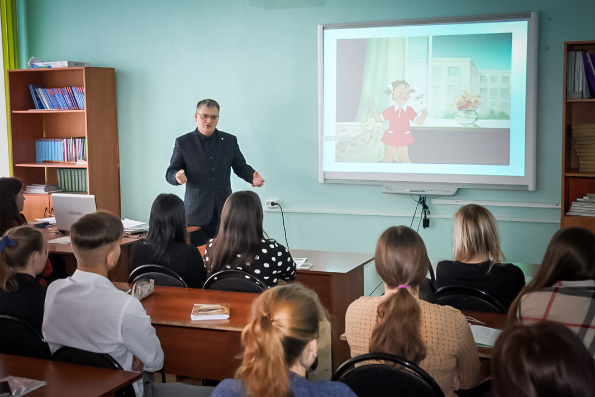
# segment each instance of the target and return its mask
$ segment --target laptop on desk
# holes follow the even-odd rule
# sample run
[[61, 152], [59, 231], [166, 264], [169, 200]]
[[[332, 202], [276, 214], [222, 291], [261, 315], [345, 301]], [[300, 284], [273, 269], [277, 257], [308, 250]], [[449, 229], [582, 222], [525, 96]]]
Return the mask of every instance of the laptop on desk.
[[56, 230], [61, 232], [68, 233], [73, 223], [84, 215], [97, 212], [96, 204], [94, 195], [55, 193], [52, 195], [52, 199], [56, 224]]

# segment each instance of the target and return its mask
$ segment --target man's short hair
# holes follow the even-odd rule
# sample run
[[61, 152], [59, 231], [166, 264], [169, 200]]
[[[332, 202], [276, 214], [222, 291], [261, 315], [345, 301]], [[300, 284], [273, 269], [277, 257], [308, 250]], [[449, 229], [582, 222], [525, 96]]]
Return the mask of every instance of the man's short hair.
[[216, 107], [218, 111], [220, 111], [220, 107], [217, 101], [216, 101], [212, 99], [204, 99], [200, 101], [199, 101], [196, 106], [196, 112], [198, 112], [198, 110], [201, 106], [212, 107]]
[[103, 211], [85, 215], [78, 220], [71, 226], [70, 235], [71, 242], [74, 247], [83, 250], [92, 250], [107, 245], [111, 244], [120, 240], [123, 234], [123, 226], [121, 220], [114, 215], [108, 212]]

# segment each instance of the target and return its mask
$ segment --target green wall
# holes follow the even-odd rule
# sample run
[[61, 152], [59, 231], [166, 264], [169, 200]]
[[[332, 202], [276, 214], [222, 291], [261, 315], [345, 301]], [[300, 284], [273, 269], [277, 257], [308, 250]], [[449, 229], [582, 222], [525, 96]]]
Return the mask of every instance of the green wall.
[[[264, 188], [254, 190], [264, 199], [278, 199], [283, 205], [290, 247], [373, 253], [376, 240], [385, 227], [396, 224], [410, 224], [415, 205], [409, 196], [383, 195], [379, 186], [318, 184], [317, 113], [317, 24], [442, 17], [539, 11], [538, 129], [537, 134], [537, 192], [513, 192], [463, 189], [453, 198], [462, 200], [560, 203], [563, 41], [595, 39], [592, 17], [595, 13], [595, 2], [539, 0], [501, 0], [497, 2], [426, 0], [411, 1], [391, 0], [247, 0], [241, 1], [159, 0], [20, 0], [19, 7], [22, 66], [31, 55], [44, 60], [79, 60], [116, 68], [123, 217], [147, 220], [152, 199], [161, 192], [174, 192], [183, 197], [183, 188], [170, 186], [164, 178], [176, 137], [195, 128], [193, 117], [195, 102], [206, 97], [216, 98], [222, 106], [219, 128], [236, 134], [245, 157], [267, 179]], [[558, 228], [559, 209], [489, 207], [500, 221], [504, 253], [512, 262], [540, 262], [548, 241]], [[434, 218], [429, 229], [420, 229], [433, 262], [452, 256], [452, 214], [459, 208], [455, 205], [429, 204]], [[265, 229], [271, 237], [284, 241], [280, 214], [265, 212]], [[233, 190], [253, 189], [234, 176]]]

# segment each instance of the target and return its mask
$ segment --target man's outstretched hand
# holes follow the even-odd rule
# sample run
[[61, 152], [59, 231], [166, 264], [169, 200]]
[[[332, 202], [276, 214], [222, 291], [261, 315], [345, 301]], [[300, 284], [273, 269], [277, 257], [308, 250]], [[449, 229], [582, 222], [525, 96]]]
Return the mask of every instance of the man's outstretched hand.
[[264, 183], [265, 181], [257, 171], [255, 171], [253, 175], [253, 179], [252, 186], [255, 187], [261, 187]]

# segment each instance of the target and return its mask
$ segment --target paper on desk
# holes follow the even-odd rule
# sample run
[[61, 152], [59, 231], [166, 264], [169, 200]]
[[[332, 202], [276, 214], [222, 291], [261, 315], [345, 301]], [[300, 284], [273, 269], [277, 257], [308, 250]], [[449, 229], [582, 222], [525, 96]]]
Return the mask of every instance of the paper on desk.
[[133, 220], [126, 218], [122, 221], [122, 222], [124, 229], [128, 229], [135, 228], [139, 226], [144, 225], [147, 223]]
[[55, 238], [57, 239], [48, 240], [48, 243], [59, 244], [70, 244], [70, 236], [62, 236], [64, 237]]
[[49, 217], [47, 218], [36, 218], [35, 220], [42, 223], [44, 222], [48, 222], [50, 224], [56, 224], [55, 217]]
[[502, 330], [487, 327], [478, 325], [471, 324], [470, 326], [475, 341], [477, 345], [481, 345], [493, 347], [498, 337]]
[[12, 391], [12, 396], [22, 396], [31, 392], [47, 384], [45, 381], [41, 381], [37, 380], [20, 377], [12, 376], [7, 376], [7, 377], [0, 379], [0, 381], [7, 381]]
[[305, 263], [307, 259], [306, 257], [302, 258], [293, 258], [294, 261], [297, 267], [299, 267]]

